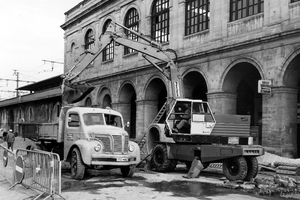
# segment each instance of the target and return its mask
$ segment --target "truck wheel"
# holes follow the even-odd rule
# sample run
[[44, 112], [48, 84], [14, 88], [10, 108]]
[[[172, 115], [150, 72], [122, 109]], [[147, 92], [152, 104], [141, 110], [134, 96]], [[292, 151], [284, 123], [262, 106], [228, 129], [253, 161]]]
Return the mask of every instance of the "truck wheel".
[[125, 177], [132, 177], [135, 171], [135, 165], [130, 165], [132, 166], [124, 166], [120, 168], [121, 170], [122, 176]]
[[159, 173], [160, 172], [164, 172], [168, 171], [169, 168], [171, 164], [170, 165], [171, 161], [168, 158], [167, 150], [166, 146], [162, 144], [159, 144], [154, 147], [152, 161], [153, 161], [153, 165]]
[[71, 174], [72, 178], [79, 180], [82, 180], [84, 176], [85, 172], [85, 166], [82, 160], [80, 150], [76, 148], [74, 148], [72, 152], [71, 163]]
[[250, 181], [251, 179], [256, 177], [258, 173], [258, 162], [256, 157], [245, 157], [247, 164], [248, 169], [247, 174], [244, 180], [246, 181]]
[[247, 174], [248, 169], [247, 168], [247, 163], [245, 158], [243, 157], [233, 157], [235, 158], [230, 158], [225, 160], [223, 163], [223, 172], [227, 179], [231, 181], [242, 180], [244, 180]]

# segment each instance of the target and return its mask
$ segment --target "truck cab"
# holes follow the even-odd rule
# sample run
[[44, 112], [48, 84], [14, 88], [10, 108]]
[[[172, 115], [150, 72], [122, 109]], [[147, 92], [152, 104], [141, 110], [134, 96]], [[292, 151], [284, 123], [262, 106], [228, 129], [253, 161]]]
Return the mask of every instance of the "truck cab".
[[129, 141], [128, 133], [124, 129], [124, 124], [122, 116], [119, 112], [109, 109], [77, 107], [74, 107], [67, 110], [66, 114], [61, 114], [61, 118], [62, 118], [60, 127], [64, 127], [64, 129], [59, 132], [63, 134], [64, 146], [64, 159], [70, 162], [72, 175], [76, 179], [82, 179], [86, 168], [106, 169], [119, 167], [124, 176], [132, 176], [135, 165], [140, 162], [140, 151], [139, 147], [135, 142]]

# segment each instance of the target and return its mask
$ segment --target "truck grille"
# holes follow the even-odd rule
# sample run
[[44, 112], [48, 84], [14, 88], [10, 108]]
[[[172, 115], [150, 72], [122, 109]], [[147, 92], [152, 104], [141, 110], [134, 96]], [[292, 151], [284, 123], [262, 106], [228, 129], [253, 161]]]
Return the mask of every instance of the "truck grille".
[[124, 149], [122, 148], [122, 136], [120, 135], [113, 135], [112, 137], [114, 141], [113, 142], [114, 145], [112, 150], [112, 144], [111, 137], [107, 136], [97, 136], [96, 138], [102, 141], [102, 142], [104, 146], [104, 152], [109, 153], [113, 152], [116, 153], [126, 153], [128, 152], [128, 148], [129, 138], [128, 136], [123, 137], [125, 139], [124, 144]]
[[127, 152], [128, 150], [128, 143], [129, 139], [128, 136], [125, 136], [124, 139], [125, 139], [124, 144], [124, 149], [122, 149], [122, 136], [120, 135], [113, 135], [114, 141], [114, 152], [118, 153]]

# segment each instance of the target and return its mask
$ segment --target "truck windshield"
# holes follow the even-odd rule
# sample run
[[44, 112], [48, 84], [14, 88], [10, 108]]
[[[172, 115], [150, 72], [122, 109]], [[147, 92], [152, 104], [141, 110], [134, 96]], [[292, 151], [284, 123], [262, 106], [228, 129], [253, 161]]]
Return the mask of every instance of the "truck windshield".
[[83, 114], [84, 123], [86, 126], [97, 125], [104, 125], [104, 122], [102, 113], [87, 113]]
[[112, 126], [114, 126], [122, 128], [122, 120], [120, 116], [109, 114], [104, 114], [106, 124]]

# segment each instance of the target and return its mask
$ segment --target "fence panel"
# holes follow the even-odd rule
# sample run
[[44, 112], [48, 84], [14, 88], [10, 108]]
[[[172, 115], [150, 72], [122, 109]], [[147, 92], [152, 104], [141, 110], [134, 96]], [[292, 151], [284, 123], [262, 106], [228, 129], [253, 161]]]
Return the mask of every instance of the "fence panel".
[[49, 152], [41, 151], [36, 151], [21, 149], [17, 149], [16, 153], [16, 157], [22, 156], [24, 160], [24, 179], [21, 181], [23, 186], [33, 188], [42, 192], [40, 196], [44, 194], [48, 194], [47, 198], [54, 195], [61, 195], [61, 162], [59, 156], [55, 154]]
[[1, 145], [0, 146], [0, 174], [1, 178], [3, 178], [7, 180], [10, 184], [13, 184], [15, 180], [14, 177], [14, 171], [15, 159], [15, 155], [12, 151], [8, 150], [5, 146]]

